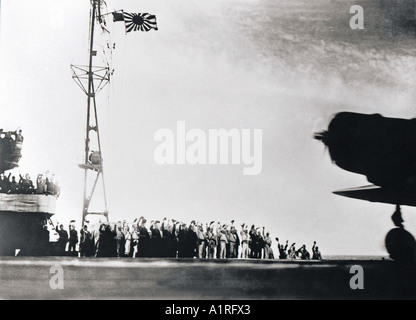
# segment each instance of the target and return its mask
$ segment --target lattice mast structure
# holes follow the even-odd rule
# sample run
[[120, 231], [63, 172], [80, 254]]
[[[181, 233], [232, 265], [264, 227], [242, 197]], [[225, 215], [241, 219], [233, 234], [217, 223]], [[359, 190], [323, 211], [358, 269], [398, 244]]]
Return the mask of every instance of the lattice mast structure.
[[[110, 81], [110, 70], [109, 66], [95, 66], [92, 59], [98, 54], [94, 47], [94, 40], [95, 24], [101, 20], [101, 13], [100, 9], [102, 4], [105, 4], [104, 0], [90, 0], [91, 4], [89, 30], [89, 63], [87, 66], [83, 65], [70, 65], [73, 72], [72, 77], [81, 89], [83, 90], [87, 97], [87, 110], [86, 119], [85, 142], [84, 163], [78, 166], [84, 170], [84, 187], [82, 217], [82, 226], [84, 226], [87, 216], [91, 214], [96, 215], [103, 215], [108, 220], [107, 200], [105, 188], [102, 152], [97, 111], [96, 94]], [[96, 187], [100, 177], [103, 185], [103, 191], [104, 210], [97, 212], [90, 212], [90, 204], [96, 190]], [[90, 147], [91, 138], [96, 140], [98, 147], [98, 151], [91, 152]], [[96, 176], [92, 188], [88, 184], [88, 180], [89, 174]]]

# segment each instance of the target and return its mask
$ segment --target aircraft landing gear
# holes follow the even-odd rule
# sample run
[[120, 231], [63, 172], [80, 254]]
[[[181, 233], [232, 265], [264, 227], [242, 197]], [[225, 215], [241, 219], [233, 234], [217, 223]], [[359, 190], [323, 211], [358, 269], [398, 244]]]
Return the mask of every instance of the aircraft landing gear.
[[395, 261], [403, 263], [412, 263], [416, 262], [416, 240], [409, 232], [404, 229], [403, 223], [404, 221], [402, 217], [400, 205], [397, 205], [395, 211], [392, 216], [392, 220], [396, 227], [389, 231], [386, 236], [385, 241], [386, 248], [391, 258]]

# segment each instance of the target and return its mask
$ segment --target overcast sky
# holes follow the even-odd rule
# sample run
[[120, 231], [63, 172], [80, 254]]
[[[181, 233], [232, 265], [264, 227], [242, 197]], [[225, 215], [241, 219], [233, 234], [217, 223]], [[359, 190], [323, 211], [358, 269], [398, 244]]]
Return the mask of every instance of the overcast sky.
[[[99, 93], [97, 98], [102, 139], [106, 188], [111, 221], [131, 220], [142, 215], [151, 220], [166, 217], [186, 221], [197, 220], [203, 222], [218, 221], [263, 226], [276, 237], [310, 247], [315, 239], [324, 254], [384, 254], [384, 236], [393, 226], [390, 217], [394, 210], [393, 206], [344, 198], [331, 194], [335, 190], [369, 184], [365, 177], [344, 171], [332, 164], [324, 146], [312, 138], [314, 132], [325, 129], [335, 112], [352, 111], [408, 118], [415, 117], [416, 48], [414, 38], [397, 34], [376, 1], [361, 1], [365, 10], [365, 30], [354, 31], [349, 28], [349, 7], [356, 2], [321, 0], [240, 0], [152, 0], [132, 1], [114, 0], [107, 2], [109, 11], [122, 9], [130, 13], [147, 12], [157, 15], [159, 31], [125, 33], [123, 22], [106, 21], [111, 32], [110, 38], [97, 33], [95, 66], [107, 61], [115, 70], [110, 84]], [[62, 190], [54, 219], [66, 224], [74, 218], [80, 224], [82, 215], [83, 171], [76, 165], [83, 162], [86, 109], [86, 97], [71, 78], [70, 64], [88, 64], [89, 0], [1, 0], [0, 37], [0, 128], [7, 130], [22, 128], [25, 139], [19, 168], [13, 170], [13, 174], [29, 172], [34, 180], [37, 174], [48, 170], [56, 175]], [[187, 129], [261, 129], [263, 133], [262, 174], [245, 177], [242, 165], [156, 165], [154, 133], [161, 128], [176, 130], [176, 121], [185, 121]], [[405, 227], [416, 235], [416, 209], [403, 206]], [[115, 49], [101, 56], [105, 38], [115, 44]]]

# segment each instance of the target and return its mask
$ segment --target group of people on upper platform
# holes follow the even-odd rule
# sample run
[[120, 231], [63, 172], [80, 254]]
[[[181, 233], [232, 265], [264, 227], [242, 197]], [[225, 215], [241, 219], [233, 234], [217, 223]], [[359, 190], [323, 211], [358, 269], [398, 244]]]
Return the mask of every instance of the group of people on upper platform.
[[54, 181], [54, 173], [49, 179], [48, 172], [42, 174], [38, 174], [36, 181], [36, 189], [31, 179], [29, 173], [23, 176], [19, 173], [19, 180], [17, 181], [15, 176], [11, 176], [11, 172], [7, 176], [3, 173], [0, 174], [0, 193], [15, 194], [38, 194], [53, 195], [59, 198], [60, 192], [60, 188], [57, 182]]

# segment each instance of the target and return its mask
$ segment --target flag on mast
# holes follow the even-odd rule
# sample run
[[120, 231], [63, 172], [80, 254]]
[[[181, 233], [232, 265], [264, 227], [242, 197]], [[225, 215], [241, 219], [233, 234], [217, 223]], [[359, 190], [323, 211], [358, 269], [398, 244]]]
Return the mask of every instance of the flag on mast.
[[113, 12], [113, 22], [121, 21], [125, 21], [125, 25], [126, 33], [133, 31], [140, 31], [147, 32], [151, 30], [151, 29], [158, 30], [156, 19], [156, 16], [148, 13], [129, 13], [121, 12], [123, 13]]
[[123, 13], [116, 12], [112, 12], [113, 18], [113, 22], [122, 21], [124, 21], [124, 18]]

